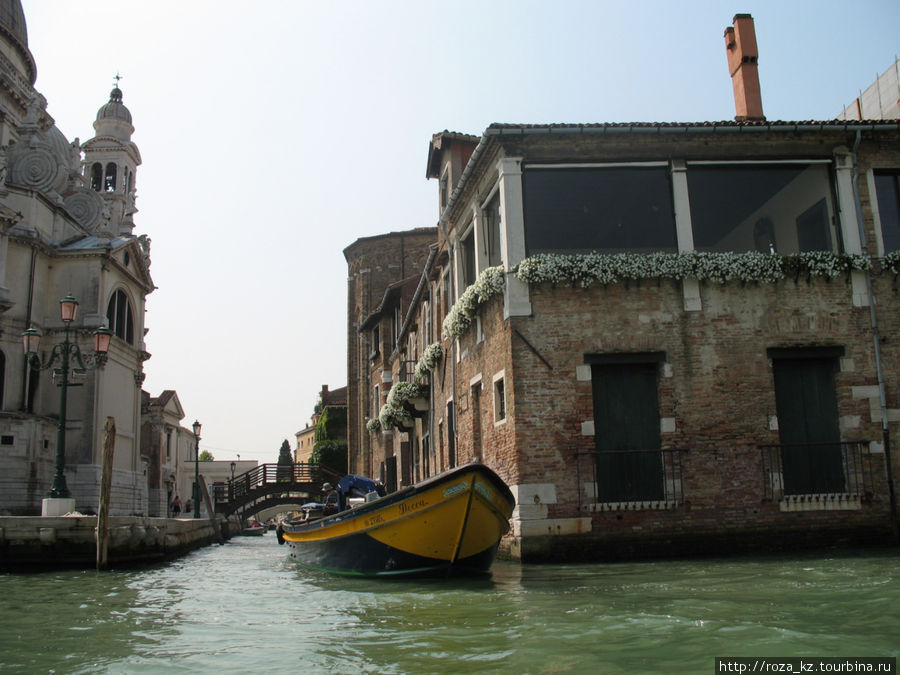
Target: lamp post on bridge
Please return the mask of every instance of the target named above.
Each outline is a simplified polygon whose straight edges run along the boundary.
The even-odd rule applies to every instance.
[[[83,355],[76,340],[70,341],[70,324],[75,320],[78,301],[70,294],[60,300],[61,319],[64,325],[64,339],[62,343],[55,344],[46,360],[39,358],[38,351],[41,334],[34,326],[27,329],[22,333],[23,345],[26,361],[31,368],[38,370],[48,370],[59,360],[60,366],[52,371],[60,392],[54,479],[47,497],[51,499],[71,499],[65,476],[66,428],[68,380],[70,371],[81,372],[99,368],[105,364],[112,333],[107,327],[101,327],[94,331],[94,353]]]
[[[200,518],[200,506],[199,461],[199,443],[200,439],[201,423],[195,420],[192,426],[193,432],[195,439],[195,477],[193,493],[194,507],[194,519]]]

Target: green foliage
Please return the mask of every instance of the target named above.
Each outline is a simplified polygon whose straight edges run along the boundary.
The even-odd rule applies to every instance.
[[[207,450],[202,450],[199,455],[199,461],[202,462],[214,461],[214,455]]]
[[[325,408],[322,413],[316,425],[315,438],[316,441],[337,440],[341,439],[343,435],[343,430],[346,426],[346,410],[341,408]]]
[[[342,475],[346,473],[347,467],[348,447],[346,441],[340,440],[322,440],[315,443],[310,460],[314,464],[319,464],[332,470]]]

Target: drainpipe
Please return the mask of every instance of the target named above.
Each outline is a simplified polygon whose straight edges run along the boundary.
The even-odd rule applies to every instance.
[[[866,270],[865,274],[869,304],[870,322],[872,333],[881,411],[881,419],[889,494],[890,514],[890,524],[893,537],[897,540],[898,534],[896,515],[896,498],[893,473],[885,386],[876,309],[870,270]],[[857,151],[861,141],[861,132],[857,129],[851,154],[852,166],[852,186],[861,246],[863,250],[867,249],[867,244],[858,188],[859,174],[858,170]]]

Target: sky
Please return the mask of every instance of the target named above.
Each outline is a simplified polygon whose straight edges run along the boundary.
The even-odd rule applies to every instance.
[[[757,35],[763,108],[768,120],[832,120],[900,55],[900,3],[895,0],[665,1],[537,0],[393,0],[256,0],[23,0],[30,48],[37,64],[36,88],[48,99],[48,111],[68,139],[91,139],[96,111],[107,102],[117,72],[143,161],[137,173],[136,233],[150,236],[154,292],[147,298],[145,388],[153,396],[173,388],[185,409],[185,428],[196,419],[203,423],[201,447],[219,458],[276,462],[280,445],[309,423],[323,383],[333,390],[347,383],[347,266],[342,251],[359,238],[437,224],[437,183],[424,178],[431,135],[444,130],[480,135],[492,123],[690,122],[733,119],[735,113],[723,35],[736,13],[752,13]]]

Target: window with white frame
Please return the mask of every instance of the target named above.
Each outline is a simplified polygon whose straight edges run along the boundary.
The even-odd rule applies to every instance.
[[[886,254],[900,249],[900,169],[880,169],[874,171],[874,180],[877,203],[878,219],[880,223],[883,251]]]
[[[134,344],[134,320],[131,305],[125,293],[120,289],[115,292],[110,299],[107,310],[107,318],[110,328],[116,336],[124,340],[129,344]]]
[[[482,229],[481,244],[482,254],[489,268],[502,264],[500,248],[500,228],[501,224],[500,205],[500,193],[498,188],[483,206],[481,225]]]
[[[506,421],[506,403],[505,380],[505,372],[502,371],[493,376],[493,393],[494,423],[496,424]]]
[[[571,167],[560,168],[544,167],[527,168],[523,174],[525,235],[528,254],[564,252],[628,252],[677,251],[677,246],[672,191],[668,166],[662,162],[658,165]]]
[[[688,163],[687,179],[695,250],[725,252],[757,251],[767,253],[795,254],[803,251],[835,251],[837,238],[829,162],[735,163],[698,163]]]
[[[458,254],[460,257],[460,291],[466,288],[475,282],[477,272],[475,238],[475,229],[471,225],[459,240]]]
[[[443,171],[440,178],[440,207],[442,212],[449,202],[450,193],[449,182],[449,166],[446,166]]]
[[[380,405],[380,393],[379,386],[375,384],[373,392],[372,408],[371,409],[372,413],[371,417],[376,417],[379,415],[381,406]]]

